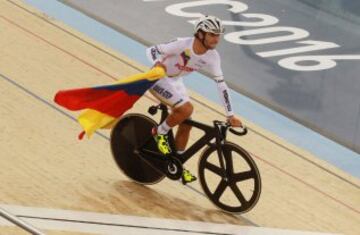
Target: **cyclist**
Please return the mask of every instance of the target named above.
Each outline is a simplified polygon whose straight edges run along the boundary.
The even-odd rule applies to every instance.
[[[194,37],[180,38],[171,42],[157,45],[147,48],[146,52],[147,56],[155,66],[161,66],[166,70],[167,77],[159,80],[153,86],[150,91],[156,98],[166,105],[171,107],[171,112],[167,119],[158,126],[153,128],[152,133],[157,144],[159,151],[166,155],[173,151],[170,147],[168,141],[168,133],[170,129],[179,124],[175,139],[176,151],[180,154],[184,151],[188,141],[191,127],[181,122],[192,116],[193,108],[183,82],[183,76],[195,71],[202,69],[212,75],[212,78],[216,81],[220,97],[224,106],[228,122],[234,127],[238,127],[242,126],[241,120],[234,116],[229,94],[229,90],[224,80],[221,65],[219,53],[215,49],[220,40],[220,35],[224,33],[224,28],[220,19],[213,16],[202,16],[195,24],[194,33]],[[183,170],[182,180],[184,184],[195,181],[196,177],[187,170]]]

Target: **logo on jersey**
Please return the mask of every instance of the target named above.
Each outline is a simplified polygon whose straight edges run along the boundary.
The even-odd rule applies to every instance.
[[[150,52],[151,52],[152,59],[155,61],[157,58],[157,56],[161,54],[157,46],[153,47],[152,47]]]
[[[206,65],[206,62],[204,60],[200,59],[199,61],[202,65]]]
[[[181,58],[183,59],[184,65],[185,66],[186,66],[188,62],[191,58],[191,53],[189,49],[184,49],[186,50],[181,53]]]
[[[228,92],[225,90],[224,89],[223,94],[227,110],[228,111],[232,111],[232,108],[230,103],[229,96]]]
[[[160,85],[155,85],[153,88],[153,90],[166,99],[170,99],[173,95],[173,94],[166,90],[162,87],[158,86]]]
[[[175,65],[178,69],[183,71],[190,72],[194,71],[195,69],[192,68],[187,66],[188,63],[191,58],[191,53],[190,49],[185,49],[180,55],[183,61],[183,65],[181,65],[178,63],[175,64]]]

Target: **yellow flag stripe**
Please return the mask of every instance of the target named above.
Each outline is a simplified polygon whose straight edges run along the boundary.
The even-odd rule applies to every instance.
[[[145,79],[152,81],[162,78],[166,76],[166,74],[165,70],[161,67],[155,67],[150,70],[144,73],[142,73],[136,74],[120,80],[116,83],[120,84],[124,84],[139,81]]]
[[[89,109],[88,109],[81,113],[78,118],[78,121],[83,128],[88,138],[90,138],[97,129],[102,128],[111,128],[114,123],[115,123],[116,119],[108,115],[95,110]]]
[[[116,119],[108,115],[92,109],[87,109],[78,116],[78,121],[83,128],[85,132],[87,137],[89,138],[93,135],[95,131],[101,128],[112,128],[116,121]],[[155,67],[150,70],[144,73],[136,74],[118,81],[117,84],[124,84],[139,81],[145,79],[152,81],[162,78],[166,76],[165,70],[161,67]]]

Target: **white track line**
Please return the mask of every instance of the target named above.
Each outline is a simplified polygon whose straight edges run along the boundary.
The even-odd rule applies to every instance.
[[[148,234],[152,235],[183,234],[230,234],[253,235],[335,235],[328,233],[307,232],[255,227],[247,226],[241,226],[226,224],[221,224],[164,219],[140,217],[136,216],[118,215],[99,213],[54,209],[27,207],[12,205],[8,205],[0,204],[0,207],[5,209],[29,223],[41,229],[52,230],[58,230],[76,232],[84,232],[94,234]],[[0,219],[0,225],[10,225],[10,222]]]

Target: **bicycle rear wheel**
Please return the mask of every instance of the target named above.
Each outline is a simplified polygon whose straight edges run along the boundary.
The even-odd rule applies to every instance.
[[[261,190],[261,182],[259,170],[248,152],[241,148],[241,147],[230,142],[226,142],[222,147],[223,156],[224,156],[225,169],[221,168],[219,157],[215,146],[211,146],[205,149],[199,160],[199,179],[202,187],[205,193],[212,203],[219,208],[227,212],[236,213],[243,213],[248,211],[255,206],[260,196]]]
[[[155,121],[144,115],[138,114],[129,114],[120,119],[112,130],[111,137],[111,148],[113,156],[118,166],[126,176],[138,183],[143,184],[153,184],[157,183],[163,179],[165,175],[157,170],[152,166],[141,158],[139,155],[134,152],[137,148],[143,145],[151,136],[151,129],[157,125]],[[152,140],[147,147],[156,151],[157,149]]]

